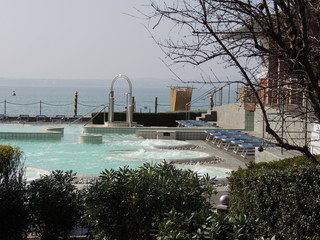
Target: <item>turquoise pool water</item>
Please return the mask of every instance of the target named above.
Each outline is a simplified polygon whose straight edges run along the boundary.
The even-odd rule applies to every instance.
[[[64,135],[61,141],[22,140],[0,139],[0,144],[8,144],[14,146],[20,147],[25,156],[25,166],[34,169],[41,169],[49,171],[58,169],[66,171],[71,170],[79,174],[98,174],[105,169],[118,168],[127,165],[133,168],[137,168],[145,162],[160,162],[164,160],[192,158],[206,157],[208,154],[195,151],[152,149],[152,146],[170,144],[174,145],[185,144],[184,142],[171,140],[152,140],[138,138],[132,134],[105,134],[103,137],[103,144],[79,144],[79,137],[82,132],[82,126],[78,125],[58,125],[58,127],[64,127]],[[28,132],[36,132],[47,126],[31,125],[18,125],[4,124],[0,126],[0,131],[8,131],[13,132],[17,131]],[[226,171],[223,169],[210,169],[209,174],[213,176],[222,177],[226,177]],[[195,168],[195,166],[186,166],[189,168]],[[200,171],[205,173],[205,168]]]

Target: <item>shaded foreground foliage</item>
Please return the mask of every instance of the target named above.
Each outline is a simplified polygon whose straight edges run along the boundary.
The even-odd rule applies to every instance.
[[[75,175],[71,172],[55,171],[34,181],[27,188],[23,174],[24,170],[21,166],[22,153],[19,149],[8,146],[0,146],[0,182],[0,220],[1,226],[0,239],[9,240],[23,239],[27,233],[36,232],[43,240],[67,239],[71,231],[81,220],[82,226],[88,228],[92,239],[155,239],[160,240],[183,239],[241,239],[269,239],[276,235],[277,239],[320,239],[320,222],[318,215],[320,208],[320,169],[311,163],[308,159],[301,157],[270,163],[252,164],[246,169],[239,169],[230,176],[230,216],[221,217],[211,211],[210,198],[215,191],[214,180],[206,176],[202,177],[189,170],[181,170],[167,163],[154,165],[146,164],[137,169],[121,168],[117,170],[105,170],[98,179],[83,190],[78,190],[73,183]]]
[[[166,163],[159,165],[145,164],[138,169],[130,169],[127,167],[122,168],[117,171],[111,170],[107,170],[102,173],[99,180],[91,186],[86,194],[86,200],[87,216],[89,219],[94,233],[98,238],[117,239],[155,239],[154,234],[154,226],[164,218],[164,214],[174,209],[179,212],[186,214],[191,214],[192,212],[210,208],[209,199],[214,192],[212,179],[205,177],[201,178],[195,173],[190,170],[185,170],[177,169],[172,165]]]
[[[195,239],[202,240],[208,239],[215,240],[250,240],[257,239],[254,229],[258,223],[255,221],[251,221],[244,216],[237,217],[221,216],[207,209],[207,210],[196,211],[191,214],[178,213],[173,210],[169,212],[163,220],[158,226],[157,240],[176,240],[174,239],[185,240]]]
[[[36,233],[40,236],[42,240],[52,240],[60,238],[66,239],[70,232],[76,225],[77,221],[80,217],[81,202],[79,197],[80,195],[73,183],[76,175],[71,172],[54,171],[50,175],[46,175],[32,182],[28,188],[29,204],[32,231]]]
[[[259,225],[256,229],[257,233],[261,236],[269,237],[276,236],[276,239],[320,239],[320,219],[318,215],[320,208],[320,169],[304,157],[297,157],[277,162],[253,164],[247,169],[241,169],[233,173],[230,179],[230,211],[231,215],[236,216],[246,214],[250,220],[258,220]]]
[[[71,172],[54,171],[51,175],[44,176],[32,182],[27,187],[25,176],[25,169],[23,166],[23,154],[19,148],[6,145],[0,145],[0,240],[15,240],[24,239],[27,235],[27,233],[34,232],[38,233],[42,240],[66,239],[70,231],[72,230],[80,216],[80,210],[81,202],[79,198],[79,194],[73,183],[75,175]]]
[[[0,145],[0,230],[0,240],[14,240],[18,239],[26,233],[28,225],[28,215],[26,201],[27,203],[27,197],[25,189],[24,172],[23,168],[21,167],[23,159],[22,158],[22,153],[18,148],[14,148],[10,146],[4,145]]]

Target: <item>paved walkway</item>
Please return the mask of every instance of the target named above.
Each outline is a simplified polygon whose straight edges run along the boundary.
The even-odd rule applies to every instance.
[[[208,142],[203,140],[189,140],[186,142],[189,142],[193,144],[198,146],[197,151],[205,152],[211,154],[216,157],[220,158],[223,161],[219,161],[215,163],[210,163],[211,166],[214,166],[223,168],[227,168],[232,170],[236,170],[240,168],[246,168],[246,164],[250,162],[250,161],[254,161],[254,157],[251,156],[245,159],[244,159],[240,156],[233,153],[232,150],[226,151],[220,148],[219,148]],[[220,202],[219,200],[222,195],[228,195],[228,186],[219,186],[218,184],[217,189],[217,194],[213,196],[211,200],[213,208],[217,208],[216,207]],[[220,179],[222,180],[217,181],[223,184],[221,185],[227,184],[228,180],[224,180]],[[204,165],[207,163],[203,163]]]
[[[215,167],[227,168],[232,170],[236,170],[240,167],[242,168],[246,168],[246,163],[247,163],[252,160],[252,158],[244,159],[240,156],[233,153],[232,150],[226,151],[220,148],[213,146],[213,144],[203,140],[190,140],[186,141],[189,142],[200,147],[196,150],[198,151],[205,152],[210,154],[223,160],[209,165],[217,166]]]

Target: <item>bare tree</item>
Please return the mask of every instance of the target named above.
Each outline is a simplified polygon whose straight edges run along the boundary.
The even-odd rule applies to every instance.
[[[293,105],[295,117],[312,116],[316,122],[320,122],[320,90],[319,86],[320,68],[320,5],[318,0],[182,0],[155,1],[151,0],[152,13],[146,14],[153,27],[153,32],[163,24],[168,21],[172,23],[171,33],[178,32],[180,37],[170,37],[176,34],[169,35],[167,39],[156,39],[157,43],[173,63],[186,63],[196,65],[200,65],[218,58],[225,62],[227,66],[236,68],[241,74],[243,83],[255,97],[255,102],[260,106],[265,122],[265,129],[274,139],[278,146],[288,150],[298,150],[316,162],[307,145],[303,144],[297,145],[290,142],[272,127],[266,109],[266,105],[278,106],[281,115],[285,116]],[[307,103],[301,108],[303,102]],[[280,121],[284,120],[283,116]]]

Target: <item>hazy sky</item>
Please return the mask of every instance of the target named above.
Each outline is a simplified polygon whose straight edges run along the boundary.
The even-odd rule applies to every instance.
[[[153,41],[143,25],[148,23],[143,20],[128,15],[139,15],[134,7],[144,10],[143,4],[149,3],[149,0],[0,0],[0,78],[75,79],[111,79],[121,72],[130,78],[149,79],[165,79],[169,80],[175,77],[167,68],[160,59],[165,57]],[[199,72],[190,67],[179,71],[180,77],[185,80],[194,79],[199,79]],[[221,67],[217,67],[221,76]]]

